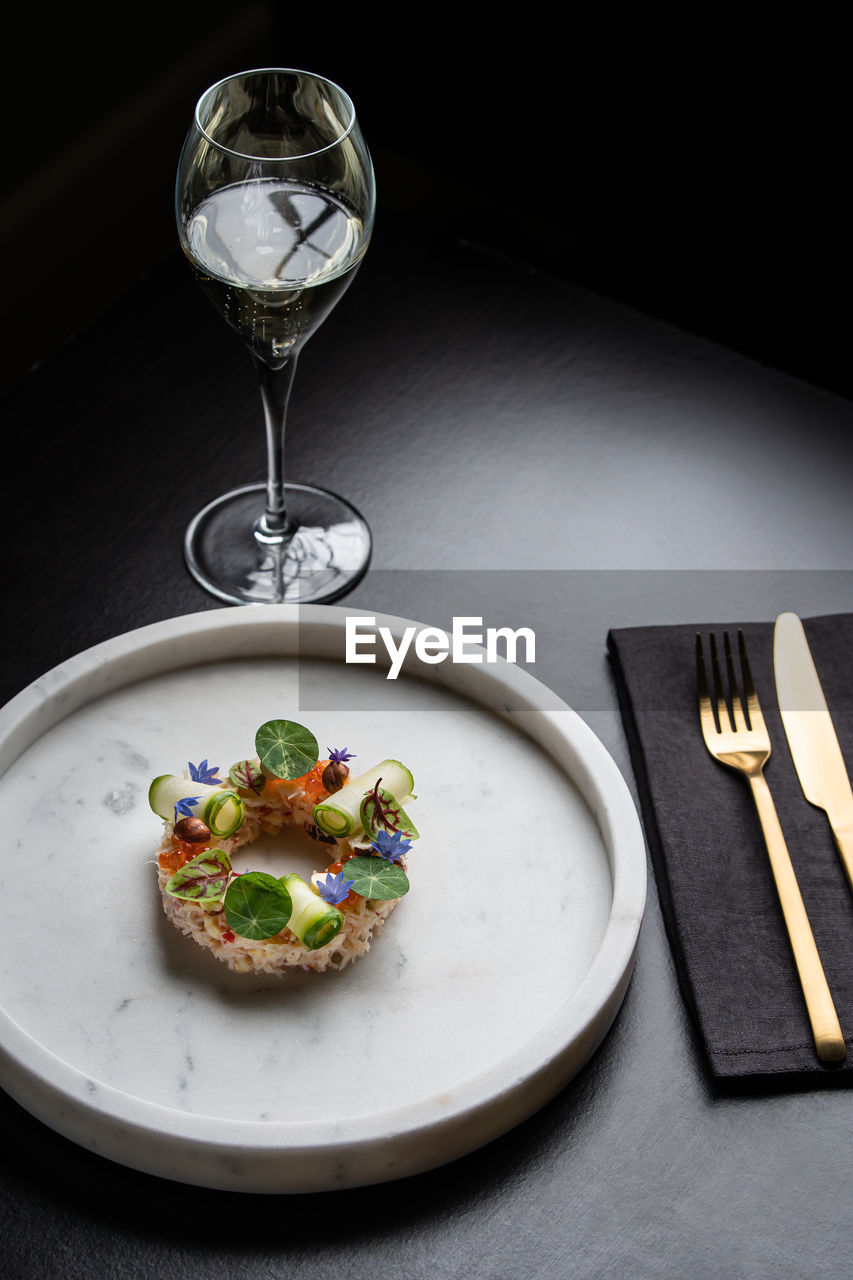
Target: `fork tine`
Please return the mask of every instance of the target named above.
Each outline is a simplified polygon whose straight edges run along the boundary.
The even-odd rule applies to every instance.
[[[734,664],[732,648],[728,631],[725,631],[723,637],[731,706],[732,726],[736,731],[746,725]]]
[[[711,662],[718,720],[720,730],[724,731],[727,725],[734,729],[725,696],[715,635],[711,632],[710,637]]]
[[[754,728],[763,726],[763,716],[754,683],[749,662],[745,640],[742,629],[739,629],[738,634],[739,653],[743,676],[744,693],[749,727]]]

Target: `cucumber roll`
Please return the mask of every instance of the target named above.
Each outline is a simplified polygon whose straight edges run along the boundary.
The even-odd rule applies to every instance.
[[[314,823],[325,833],[338,839],[352,836],[363,831],[360,812],[363,799],[381,779],[382,790],[389,793],[400,803],[412,796],[413,780],[411,772],[399,761],[385,760],[374,768],[347,782],[341,789],[316,805],[313,810]]]
[[[171,775],[163,775],[153,780],[149,790],[149,804],[154,813],[165,820],[174,822],[179,808],[181,815],[196,817],[205,823],[215,837],[223,839],[235,833],[244,820],[244,802],[235,791],[224,790],[220,787]]]
[[[293,873],[281,877],[281,883],[290,894],[293,908],[287,927],[309,950],[319,949],[335,938],[343,926],[344,917],[342,912],[319,896],[299,875]]]

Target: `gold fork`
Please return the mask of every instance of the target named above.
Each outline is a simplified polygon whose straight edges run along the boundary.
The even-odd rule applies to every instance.
[[[747,715],[740,699],[728,631],[723,636],[726,669],[730,697],[727,705],[715,637],[710,635],[711,662],[715,695],[710,694],[701,635],[695,637],[701,728],[707,748],[714,758],[745,775],[751,788],[765,840],[774,879],[809,1016],[818,1057],[824,1061],[841,1061],[846,1055],[844,1039],[771,794],[763,770],[771,752],[770,740],[753,682],[743,632],[738,632],[738,645]]]

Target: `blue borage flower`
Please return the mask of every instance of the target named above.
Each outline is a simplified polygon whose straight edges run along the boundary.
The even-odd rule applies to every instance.
[[[177,801],[174,806],[175,821],[177,822],[180,817],[193,817],[193,807],[199,803],[203,797],[185,797]]]
[[[188,767],[191,780],[197,782],[207,785],[221,782],[222,780],[217,776],[218,766],[208,766],[208,762],[205,757],[196,767],[192,762],[188,762]]]
[[[344,763],[353,758],[355,753],[349,753],[347,748],[341,749],[329,749],[329,760],[338,763]]]
[[[345,879],[342,871],[334,875],[328,873],[324,880],[317,880],[317,889],[320,896],[331,905],[339,905],[347,896],[354,883],[353,879]]]
[[[390,833],[386,831],[380,831],[372,842],[371,847],[377,851],[382,857],[390,861],[396,860],[411,849],[411,841],[405,838],[401,832]]]

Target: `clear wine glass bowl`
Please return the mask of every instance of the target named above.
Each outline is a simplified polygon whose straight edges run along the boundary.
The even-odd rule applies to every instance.
[[[338,598],[362,576],[370,558],[371,538],[367,523],[347,500],[325,489],[284,481],[284,448],[287,407],[299,352],[351,284],[369,243],[375,211],[375,186],[372,165],[349,96],[334,83],[306,71],[271,67],[239,73],[215,84],[201,96],[181,154],[176,185],[176,217],[181,246],[203,291],[248,348],[258,374],[266,435],[267,481],[243,485],[215,499],[194,517],[186,532],[185,555],[190,572],[209,592],[230,603],[313,602]]]

